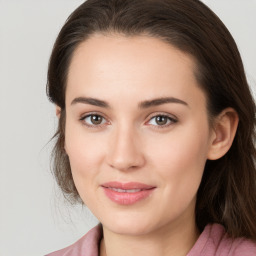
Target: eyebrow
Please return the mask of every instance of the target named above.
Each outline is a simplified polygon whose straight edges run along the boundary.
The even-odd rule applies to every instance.
[[[186,102],[176,98],[172,97],[162,97],[164,98],[160,98],[149,100],[144,101],[140,103],[139,104],[139,108],[147,108],[155,106],[157,106],[168,103],[176,103],[181,104],[187,106],[188,106],[188,102],[187,104]]]
[[[97,99],[93,98],[81,97],[77,97],[79,98],[75,98],[71,103],[71,105],[73,105],[79,103],[87,104],[96,106],[105,108],[109,108],[110,107],[108,103],[102,100]]]
[[[189,105],[186,102],[176,98],[172,97],[161,97],[163,98],[158,98],[150,100],[143,101],[138,104],[139,108],[145,109],[150,107],[157,106],[169,103],[174,103],[181,104],[187,106]],[[110,108],[110,105],[105,101],[94,98],[82,97],[77,97],[71,102],[71,106],[72,105],[79,103],[92,105],[105,108]]]

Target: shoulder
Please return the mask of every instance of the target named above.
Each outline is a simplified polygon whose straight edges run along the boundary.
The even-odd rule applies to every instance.
[[[240,255],[247,256],[256,256],[256,243],[250,240],[243,238],[239,238],[233,239],[229,237],[224,228],[224,227],[218,224],[210,224],[207,225],[194,246],[190,252],[187,256],[195,256],[193,255],[202,256],[242,256]]]
[[[100,241],[102,237],[102,228],[101,224],[99,224],[92,229],[85,235],[83,237],[73,244],[65,248],[46,255],[44,256],[82,256],[86,251],[86,255],[91,256],[97,256],[98,254],[98,250]]]

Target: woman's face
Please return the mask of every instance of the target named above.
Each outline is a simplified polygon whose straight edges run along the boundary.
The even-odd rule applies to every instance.
[[[83,43],[76,49],[69,69],[66,94],[66,117],[65,146],[70,162],[74,181],[77,189],[83,201],[105,227],[114,232],[125,234],[146,234],[160,229],[164,227],[175,227],[195,222],[194,215],[196,195],[202,176],[213,137],[208,121],[206,106],[206,99],[195,78],[194,71],[196,67],[192,58],[159,39],[141,36],[133,37],[95,35]]]

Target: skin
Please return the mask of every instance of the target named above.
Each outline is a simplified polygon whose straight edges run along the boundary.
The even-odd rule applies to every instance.
[[[227,109],[218,117],[214,128],[209,126],[206,104],[206,98],[195,78],[194,72],[196,68],[193,59],[170,45],[158,39],[144,36],[128,37],[117,35],[103,35],[97,34],[84,42],[76,49],[69,68],[66,95],[66,117],[65,148],[70,160],[73,178],[78,191],[83,201],[103,225],[104,238],[101,242],[100,254],[110,256],[125,255],[186,255],[192,247],[199,235],[195,221],[195,212],[196,194],[201,181],[206,160],[219,158],[229,149],[234,136],[238,119],[233,109]],[[138,182],[157,187],[150,196],[132,205],[120,205],[110,200],[105,194],[101,185],[109,181],[130,182]],[[161,99],[166,97],[178,99],[167,103],[155,104],[145,104],[154,99]],[[104,102],[96,106],[94,102],[83,99],[93,98]],[[99,124],[93,123],[90,115],[94,115],[100,120]],[[161,116],[164,122],[158,123],[155,116]]]

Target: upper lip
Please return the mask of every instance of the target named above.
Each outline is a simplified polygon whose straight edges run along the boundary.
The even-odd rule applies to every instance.
[[[102,184],[101,186],[107,188],[113,188],[126,190],[135,189],[139,189],[143,190],[152,189],[156,187],[154,186],[145,184],[137,182],[130,182],[126,183],[114,181],[113,181]]]

